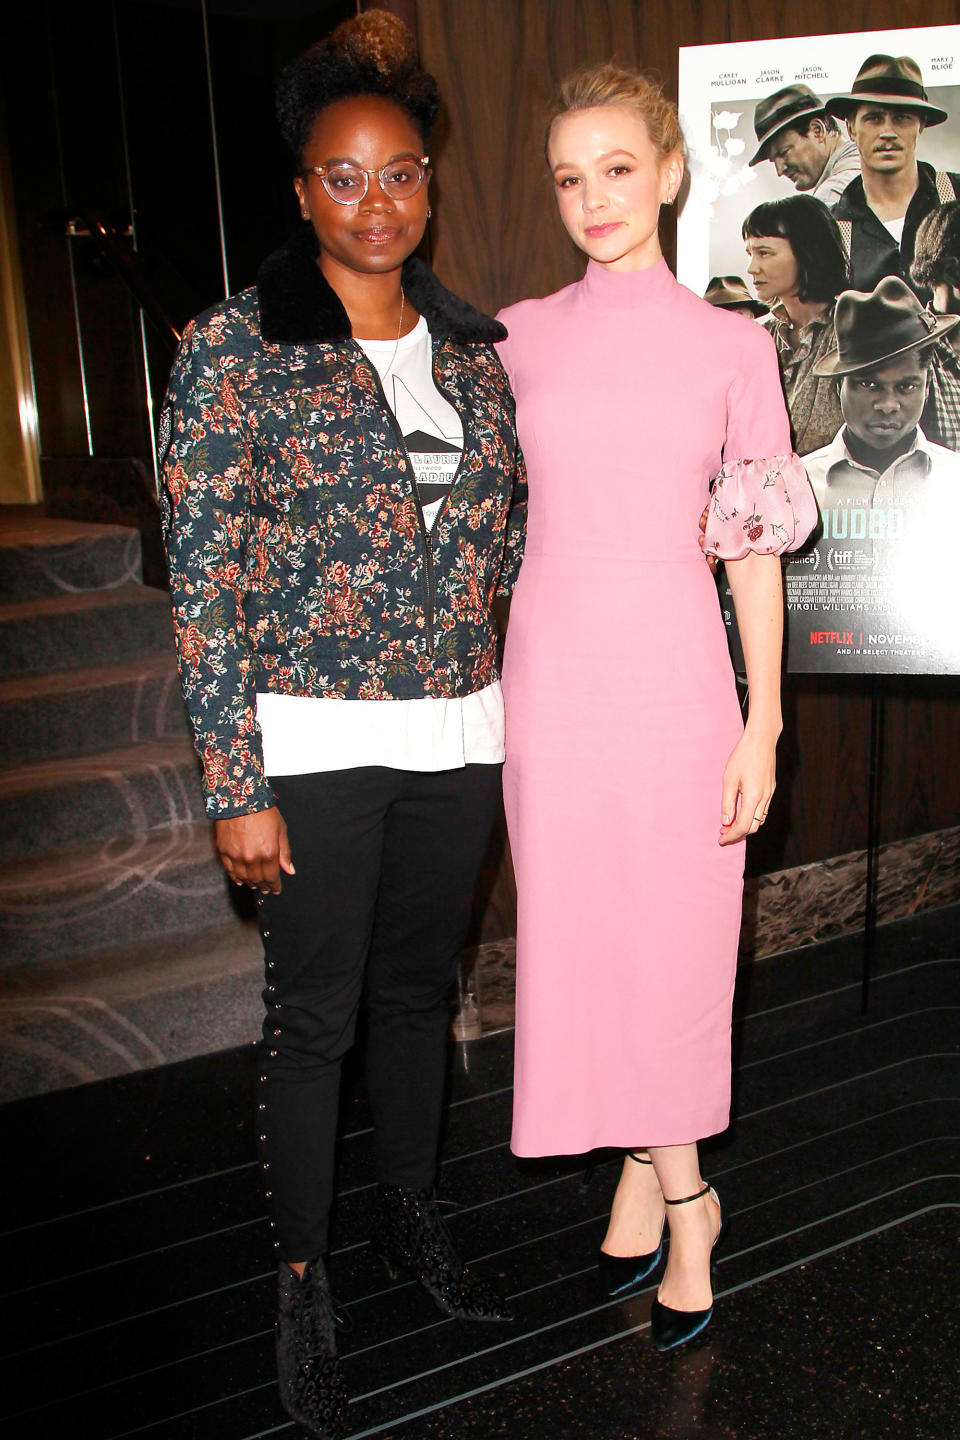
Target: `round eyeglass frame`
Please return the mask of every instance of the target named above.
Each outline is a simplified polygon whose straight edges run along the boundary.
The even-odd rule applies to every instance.
[[[410,192],[399,196],[393,192],[391,182],[387,176],[391,168],[402,162],[395,160],[380,168],[364,168],[351,162],[339,161],[331,165],[307,167],[302,173],[304,178],[310,175],[316,175],[320,180],[327,195],[336,203],[347,206],[361,203],[369,191],[369,177],[376,173],[382,193],[393,199],[410,199],[418,192],[430,172],[429,156],[425,155],[420,157],[408,157],[417,168],[419,178],[416,185]],[[357,199],[345,199],[331,190],[328,180],[329,173],[340,169],[348,169],[364,176],[364,189]]]

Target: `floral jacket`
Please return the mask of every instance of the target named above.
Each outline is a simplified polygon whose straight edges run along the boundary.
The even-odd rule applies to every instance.
[[[272,805],[255,715],[256,690],[347,699],[456,697],[481,689],[497,678],[497,636],[491,601],[512,589],[522,556],[527,489],[509,382],[493,346],[506,330],[445,290],[425,265],[411,258],[402,272],[405,294],[427,320],[434,342],[434,381],[460,413],[464,431],[463,457],[451,491],[429,535],[424,527],[411,464],[375,371],[351,336],[346,312],[317,267],[314,233],[308,227],[262,265],[256,285],[201,315],[186,328],[172,371],[160,426],[161,500],[181,682],[202,763],[208,814],[216,818],[254,812]]]

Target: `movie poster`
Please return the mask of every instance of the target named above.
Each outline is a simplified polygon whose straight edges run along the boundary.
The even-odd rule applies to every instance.
[[[816,541],[785,565],[788,618],[788,667],[799,672],[960,673],[960,557],[956,539],[960,506],[960,25],[683,48],[680,52],[680,113],[689,150],[690,183],[678,224],[678,278],[696,292],[770,331],[776,343],[796,448],[804,460],[822,513]]]

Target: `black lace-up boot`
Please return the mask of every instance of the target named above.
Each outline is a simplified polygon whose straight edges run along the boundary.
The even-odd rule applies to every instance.
[[[470,1274],[456,1250],[452,1239],[439,1213],[438,1204],[433,1192],[381,1184],[378,1189],[373,1246],[384,1262],[391,1279],[397,1279],[403,1272],[418,1281],[444,1313],[454,1318],[489,1321],[506,1321],[514,1318],[508,1303],[485,1282]]]
[[[308,1263],[301,1279],[286,1263],[280,1266],[278,1284],[278,1316],[276,1324],[276,1347],[280,1396],[284,1411],[317,1440],[334,1440],[343,1435],[347,1398],[341,1367],[336,1352],[334,1307],[323,1262],[318,1258]]]

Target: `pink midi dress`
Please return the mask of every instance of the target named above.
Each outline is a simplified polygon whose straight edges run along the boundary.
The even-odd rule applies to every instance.
[[[523,1156],[689,1142],[724,1129],[729,1119],[731,1006],[739,935],[744,846],[719,846],[722,770],[743,729],[716,587],[698,543],[698,522],[715,477],[706,544],[724,559],[797,547],[817,522],[816,502],[792,446],[774,344],[761,326],[708,305],[678,284],[663,261],[642,272],[614,273],[590,262],[582,282],[501,312],[510,337],[498,347],[516,394],[518,430],[529,474],[529,518],[525,557],[511,608],[504,669],[506,720],[505,806],[518,887],[516,1055],[513,1150]]]

